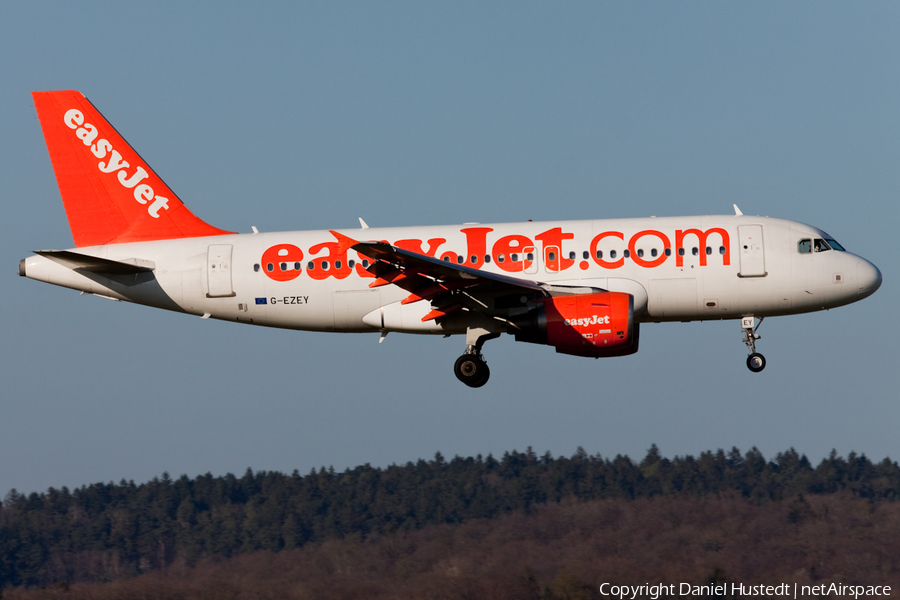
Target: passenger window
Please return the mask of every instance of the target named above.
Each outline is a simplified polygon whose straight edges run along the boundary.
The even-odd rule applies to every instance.
[[[362,262],[362,264],[364,268],[368,268],[369,264],[369,261],[366,259],[365,258]]]
[[[712,253],[712,248],[710,247],[706,247],[706,253],[707,255],[711,255]]]
[[[651,249],[651,257],[656,257],[658,253],[656,249],[654,248],[655,249]]]
[[[678,249],[678,254],[679,256],[683,256],[685,255],[685,251],[683,247],[682,247]]]
[[[671,256],[671,249],[667,247],[664,251],[665,256]]]
[[[294,265],[294,270],[298,270],[297,271],[301,270],[301,263],[299,262],[295,262]]]
[[[596,256],[598,259],[602,259],[603,257],[603,253],[601,250],[597,250],[596,252]]]
[[[491,261],[491,256],[489,255],[485,255],[485,263],[490,263]]]
[[[610,258],[615,259],[617,255],[617,253],[615,250],[611,250],[610,253]]]
[[[576,253],[574,251],[570,251],[569,255],[569,259],[573,261],[576,257]]]
[[[548,260],[550,261],[554,261],[556,258],[556,256],[554,252],[549,252],[548,255]]]
[[[814,252],[822,252],[826,251],[831,250],[830,246],[824,240],[820,238],[816,238],[814,242]]]
[[[502,263],[505,261],[505,257],[502,253],[498,255],[497,260],[498,263]]]
[[[531,261],[535,260],[534,259],[534,257],[533,253],[527,253],[526,258],[526,260]]]
[[[723,246],[721,246],[720,245],[719,250],[720,255],[724,255],[726,252],[726,248]]]
[[[637,255],[639,258],[643,258],[644,254],[644,252],[642,249],[638,249],[637,251]]]
[[[307,269],[310,270],[314,270],[315,266],[314,262],[313,261],[309,261],[311,262],[308,262]]]
[[[348,260],[348,267],[352,269],[354,267],[355,263],[355,261],[351,259],[352,260]]]
[[[254,264],[254,272],[258,272],[260,269],[260,265],[258,264]]]
[[[342,263],[340,260],[336,260],[335,263],[335,269],[341,269],[342,265]]]
[[[472,264],[476,264],[477,262],[477,256],[473,255],[470,258],[470,263]]]
[[[274,270],[274,266],[273,263],[268,263],[266,268],[268,272],[272,272]]]
[[[327,261],[321,261],[320,265],[323,270],[328,270],[329,268],[329,262]]]
[[[462,264],[464,260],[462,256],[460,255],[461,256],[457,256],[457,261],[455,261],[459,264]]]
[[[693,256],[697,256],[699,255],[699,251],[697,247],[693,247],[695,248],[692,248],[692,254]]]
[[[802,239],[798,244],[798,251],[802,254],[811,253],[811,239]]]
[[[588,251],[584,251],[583,254],[583,259],[587,260],[589,257],[589,253]]]
[[[625,258],[629,258],[630,256],[630,251],[628,250],[624,250],[623,253],[623,255]]]
[[[514,253],[510,255],[511,261],[514,262],[514,263],[518,261],[518,254],[516,253]]]

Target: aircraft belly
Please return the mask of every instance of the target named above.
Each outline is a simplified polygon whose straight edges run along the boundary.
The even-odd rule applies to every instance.
[[[130,275],[97,275],[95,280],[98,284],[111,291],[113,296],[118,297],[130,302],[180,312],[182,308],[173,296],[180,295],[181,287],[179,274],[175,274],[165,277],[166,287],[163,287],[162,283],[155,273],[145,273]]]
[[[370,327],[369,331],[377,330],[419,334],[433,334],[464,333],[466,329],[465,323],[466,319],[461,320],[450,317],[445,321],[439,324],[436,319],[427,319],[427,315],[432,310],[429,302],[424,301],[403,305],[398,301],[377,308],[365,315],[362,320]]]
[[[181,309],[184,301],[183,278],[183,273],[180,271],[172,271],[159,269],[153,273],[159,286],[169,300]]]
[[[202,314],[206,312],[205,299],[201,291],[202,287],[202,270],[203,266],[202,262],[203,258],[199,255],[192,253],[180,260],[179,271],[181,282],[181,293],[180,304],[183,309],[189,313]]]
[[[676,320],[697,318],[697,280],[693,278],[673,278],[671,279],[653,279],[649,280],[648,305],[648,312],[650,317],[655,320]]]
[[[380,329],[364,322],[363,317],[382,306],[381,289],[349,290],[340,290],[333,292],[334,327],[336,331],[359,332],[374,331]]]

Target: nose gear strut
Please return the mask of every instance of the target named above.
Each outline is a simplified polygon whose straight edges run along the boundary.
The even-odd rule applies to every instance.
[[[755,341],[762,338],[756,332],[763,322],[764,317],[760,317],[758,325],[755,322],[756,320],[754,316],[747,316],[742,318],[741,326],[744,331],[744,337],[743,341],[747,347],[749,355],[747,359],[747,366],[752,372],[757,373],[762,371],[766,365],[766,358],[761,354],[756,352],[756,348]]]

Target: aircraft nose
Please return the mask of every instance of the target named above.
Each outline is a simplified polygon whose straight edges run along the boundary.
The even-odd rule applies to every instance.
[[[870,296],[879,288],[882,282],[882,275],[879,269],[872,263],[864,259],[860,258],[857,267],[858,294],[860,299]]]

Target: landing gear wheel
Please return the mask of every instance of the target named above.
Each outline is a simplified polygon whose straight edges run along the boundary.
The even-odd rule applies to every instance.
[[[457,378],[463,383],[470,387],[475,388],[483,386],[488,380],[490,375],[490,371],[487,364],[480,355],[467,353],[459,357],[456,361],[454,367],[454,372]]]
[[[755,373],[761,372],[766,366],[766,359],[762,354],[754,353],[747,357],[747,365],[750,370]]]
[[[760,335],[756,333],[763,321],[764,317],[760,317],[758,325],[754,316],[750,315],[742,317],[741,327],[744,332],[744,337],[743,341],[748,349],[749,355],[747,359],[747,366],[751,372],[757,373],[762,371],[766,365],[766,358],[761,354],[756,352],[756,340],[760,339]]]

